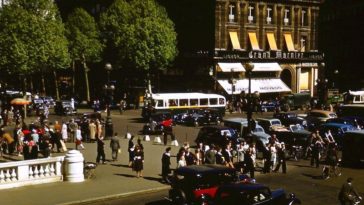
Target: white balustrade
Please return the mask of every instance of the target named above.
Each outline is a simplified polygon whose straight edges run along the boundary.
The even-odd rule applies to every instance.
[[[0,189],[4,189],[8,188],[19,187],[27,185],[30,185],[46,183],[61,181],[63,181],[62,168],[64,157],[56,157],[28,160],[12,162],[0,163]]]

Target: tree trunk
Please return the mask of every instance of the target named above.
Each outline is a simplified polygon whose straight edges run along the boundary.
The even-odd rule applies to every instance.
[[[87,102],[90,102],[90,92],[89,85],[88,72],[89,70],[86,63],[86,59],[84,55],[83,56],[83,62],[82,60],[84,70],[86,90],[86,98]]]
[[[23,75],[23,93],[25,93],[27,89],[28,84],[27,86],[27,80],[26,75]]]
[[[34,77],[30,76],[30,90],[32,94],[34,90],[33,78]]]
[[[46,92],[45,83],[44,73],[42,72],[41,76],[42,80],[41,78],[42,84],[42,95],[46,96]]]
[[[75,93],[75,60],[72,60],[72,95],[76,94]]]
[[[60,100],[59,91],[59,87],[58,83],[56,70],[53,70],[54,77],[55,83],[56,95],[56,99],[59,100]]]

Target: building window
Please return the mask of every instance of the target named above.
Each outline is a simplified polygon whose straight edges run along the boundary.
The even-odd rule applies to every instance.
[[[266,23],[268,24],[272,24],[273,23],[272,20],[273,12],[273,8],[271,7],[267,7],[267,14]]]
[[[267,32],[266,35],[267,39],[266,37],[269,46],[267,50],[276,51],[278,50],[277,45],[274,34],[273,32]]]
[[[254,23],[254,15],[255,17],[254,12],[254,6],[253,5],[249,5],[248,8],[248,22],[250,23]]]
[[[292,38],[292,34],[290,33],[285,33],[284,36],[286,43],[286,47],[288,52],[292,52],[296,51],[294,47],[293,39]]]
[[[289,25],[290,21],[290,17],[289,19],[290,15],[290,9],[288,8],[287,7],[284,11],[284,20],[283,18],[284,25],[287,25],[285,26]]]
[[[248,34],[250,42],[251,48],[251,50],[261,50],[259,46],[258,39],[256,34],[257,33],[253,31],[249,31]]]
[[[307,9],[302,9],[301,12],[301,26],[308,26],[308,14]]]
[[[236,11],[235,10],[235,6],[234,4],[230,4],[229,7],[229,14],[228,19],[229,17],[229,23],[231,23],[235,22],[235,15]]]

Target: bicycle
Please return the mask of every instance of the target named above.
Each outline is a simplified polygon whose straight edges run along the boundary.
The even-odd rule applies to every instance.
[[[334,176],[335,177],[341,176],[341,168],[340,170],[339,165],[341,161],[341,159],[339,159],[335,166],[328,165],[324,165],[323,169],[322,170],[322,178],[325,179],[329,179],[329,178]]]

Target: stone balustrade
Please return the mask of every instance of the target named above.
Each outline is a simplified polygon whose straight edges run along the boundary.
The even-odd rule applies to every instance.
[[[22,186],[38,184],[54,182],[63,181],[63,173],[62,175],[64,157],[63,156],[59,157],[55,157],[30,160],[18,161],[12,162],[0,163],[0,189],[13,188]]]

